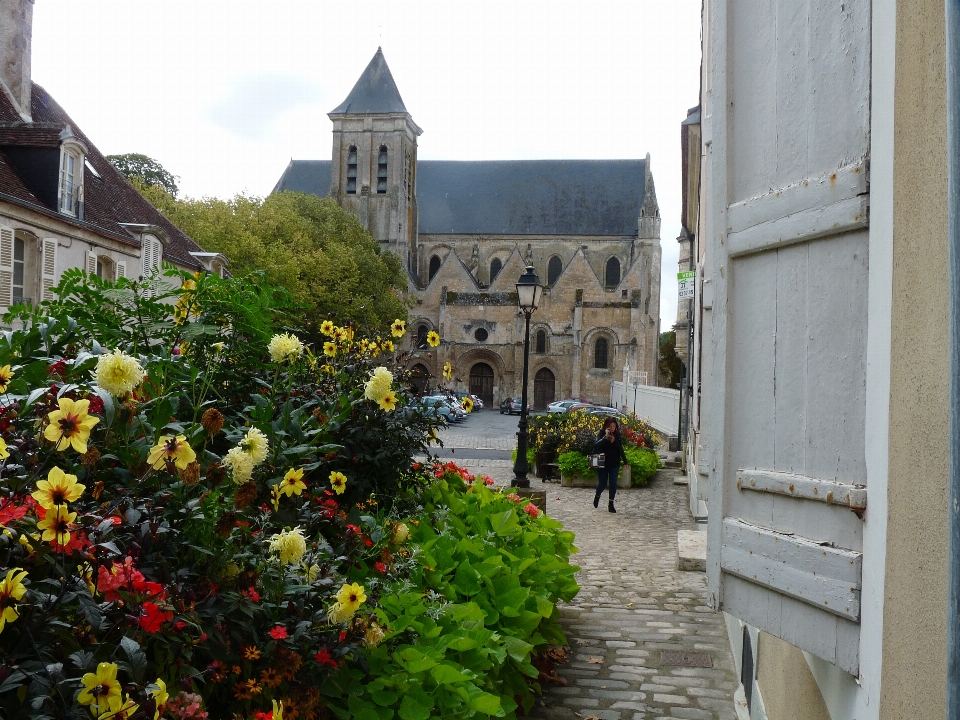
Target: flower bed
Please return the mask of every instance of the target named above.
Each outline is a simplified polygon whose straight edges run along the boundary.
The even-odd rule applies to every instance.
[[[286,298],[272,288],[253,282],[168,273],[183,286],[167,293],[160,281],[104,283],[78,272],[65,272],[57,303],[12,317],[25,326],[0,342],[0,718],[256,718],[394,718],[514,716],[519,703],[528,710],[538,689],[531,656],[562,641],[555,603],[575,596],[572,535],[519,499],[494,491],[453,465],[412,463],[414,455],[428,454],[440,421],[408,406],[413,390],[392,342],[406,331],[402,319],[380,335],[324,321],[318,331],[328,338],[315,355],[290,332],[273,332]]]
[[[589,465],[588,455],[592,453],[596,437],[603,425],[603,416],[579,412],[572,412],[531,417],[530,433],[532,452],[551,450],[557,453],[557,463],[563,478],[582,478],[586,481],[596,481],[596,472]],[[635,486],[645,486],[661,464],[655,449],[662,440],[661,436],[646,423],[632,414],[627,414],[620,424],[624,442],[624,448],[631,470],[631,484]]]

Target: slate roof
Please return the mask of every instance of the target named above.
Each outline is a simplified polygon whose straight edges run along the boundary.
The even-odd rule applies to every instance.
[[[376,53],[360,77],[348,96],[330,115],[347,114],[372,114],[403,113],[407,112],[395,82],[383,54],[379,47]]]
[[[636,236],[645,193],[646,160],[522,160],[518,161],[418,161],[417,166],[417,194],[420,234],[446,234]],[[330,161],[291,161],[275,188],[275,192],[287,190],[328,196],[330,188]]]
[[[164,257],[183,266],[200,269],[202,265],[189,253],[202,252],[202,248],[172,223],[138,193],[122,174],[109,162],[56,101],[40,86],[34,83],[32,87],[32,123],[24,123],[6,95],[0,91],[0,200],[21,205],[70,225],[83,228],[136,247],[140,244],[122,227],[121,223],[154,225],[163,228],[170,242],[164,246]],[[53,148],[59,144],[52,142],[52,132],[58,134],[69,125],[74,136],[85,144],[88,149],[86,160],[97,172],[99,178],[84,166],[84,203],[82,220],[64,215],[38,198],[38,194],[31,190],[6,156],[4,150],[9,147]]]

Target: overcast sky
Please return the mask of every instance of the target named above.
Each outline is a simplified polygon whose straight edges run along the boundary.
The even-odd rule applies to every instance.
[[[670,329],[676,319],[676,280],[680,218],[680,122],[698,101],[700,58],[700,0],[479,0],[369,0],[365,2],[313,0],[35,0],[33,36],[33,80],[48,89],[104,154],[147,153],[180,178],[181,195],[229,197],[241,191],[263,197],[271,191],[290,159],[330,159],[332,126],[326,114],[343,100],[380,45],[408,110],[425,133],[419,138],[419,158],[427,160],[643,158],[649,152],[662,216],[663,276],[661,295],[661,330]]]

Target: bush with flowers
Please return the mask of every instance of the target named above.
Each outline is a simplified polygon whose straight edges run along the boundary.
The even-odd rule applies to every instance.
[[[562,640],[555,604],[574,596],[571,535],[535,509],[474,480],[457,467],[412,462],[429,451],[439,419],[403,409],[415,396],[395,344],[406,332],[402,319],[381,334],[323,322],[324,347],[306,348],[292,329],[280,327],[287,298],[266,285],[169,271],[166,278],[108,283],[82,273],[66,272],[55,303],[17,310],[6,319],[20,328],[0,336],[0,717],[40,719],[233,718],[264,720],[513,716],[519,704],[528,709],[537,688],[530,656]]]
[[[579,411],[532,416],[530,420],[530,444],[533,452],[548,451],[556,453],[558,466],[563,475],[596,478],[596,472],[589,465],[588,456],[592,453],[597,436],[603,426],[605,416]],[[631,469],[631,481],[633,485],[645,485],[661,465],[655,449],[662,441],[662,437],[646,422],[630,412],[618,416],[618,422],[623,439],[625,453]]]

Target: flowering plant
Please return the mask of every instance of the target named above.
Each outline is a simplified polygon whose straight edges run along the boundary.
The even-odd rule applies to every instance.
[[[301,718],[356,715],[358,708],[391,708],[403,717],[417,693],[388,691],[387,679],[400,671],[395,651],[435,644],[427,619],[452,631],[464,625],[451,554],[433,555],[433,528],[446,527],[447,543],[467,536],[467,524],[447,520],[479,501],[500,509],[495,532],[508,553],[532,552],[523,533],[537,532],[559,557],[569,555],[569,541],[555,522],[493,495],[484,483],[456,483],[432,465],[412,466],[413,455],[426,454],[436,419],[402,411],[412,396],[402,357],[393,356],[384,333],[361,337],[356,327],[327,326],[337,355],[322,359],[295,342],[295,334],[273,332],[277,295],[272,289],[219,278],[171,273],[174,290],[122,280],[113,285],[67,274],[57,303],[17,315],[24,327],[0,339],[0,364],[6,385],[0,393],[0,713],[3,718]],[[553,603],[576,592],[569,563],[557,561],[548,582],[522,599],[525,624],[500,628],[507,654],[486,646],[500,661],[500,675],[467,674],[434,693],[449,717],[510,714],[517,698],[531,693],[506,680],[511,661],[523,669],[534,645],[561,640]],[[113,303],[100,317],[86,310],[98,292]],[[490,525],[469,527],[484,547]],[[470,621],[498,628],[499,613]]]

